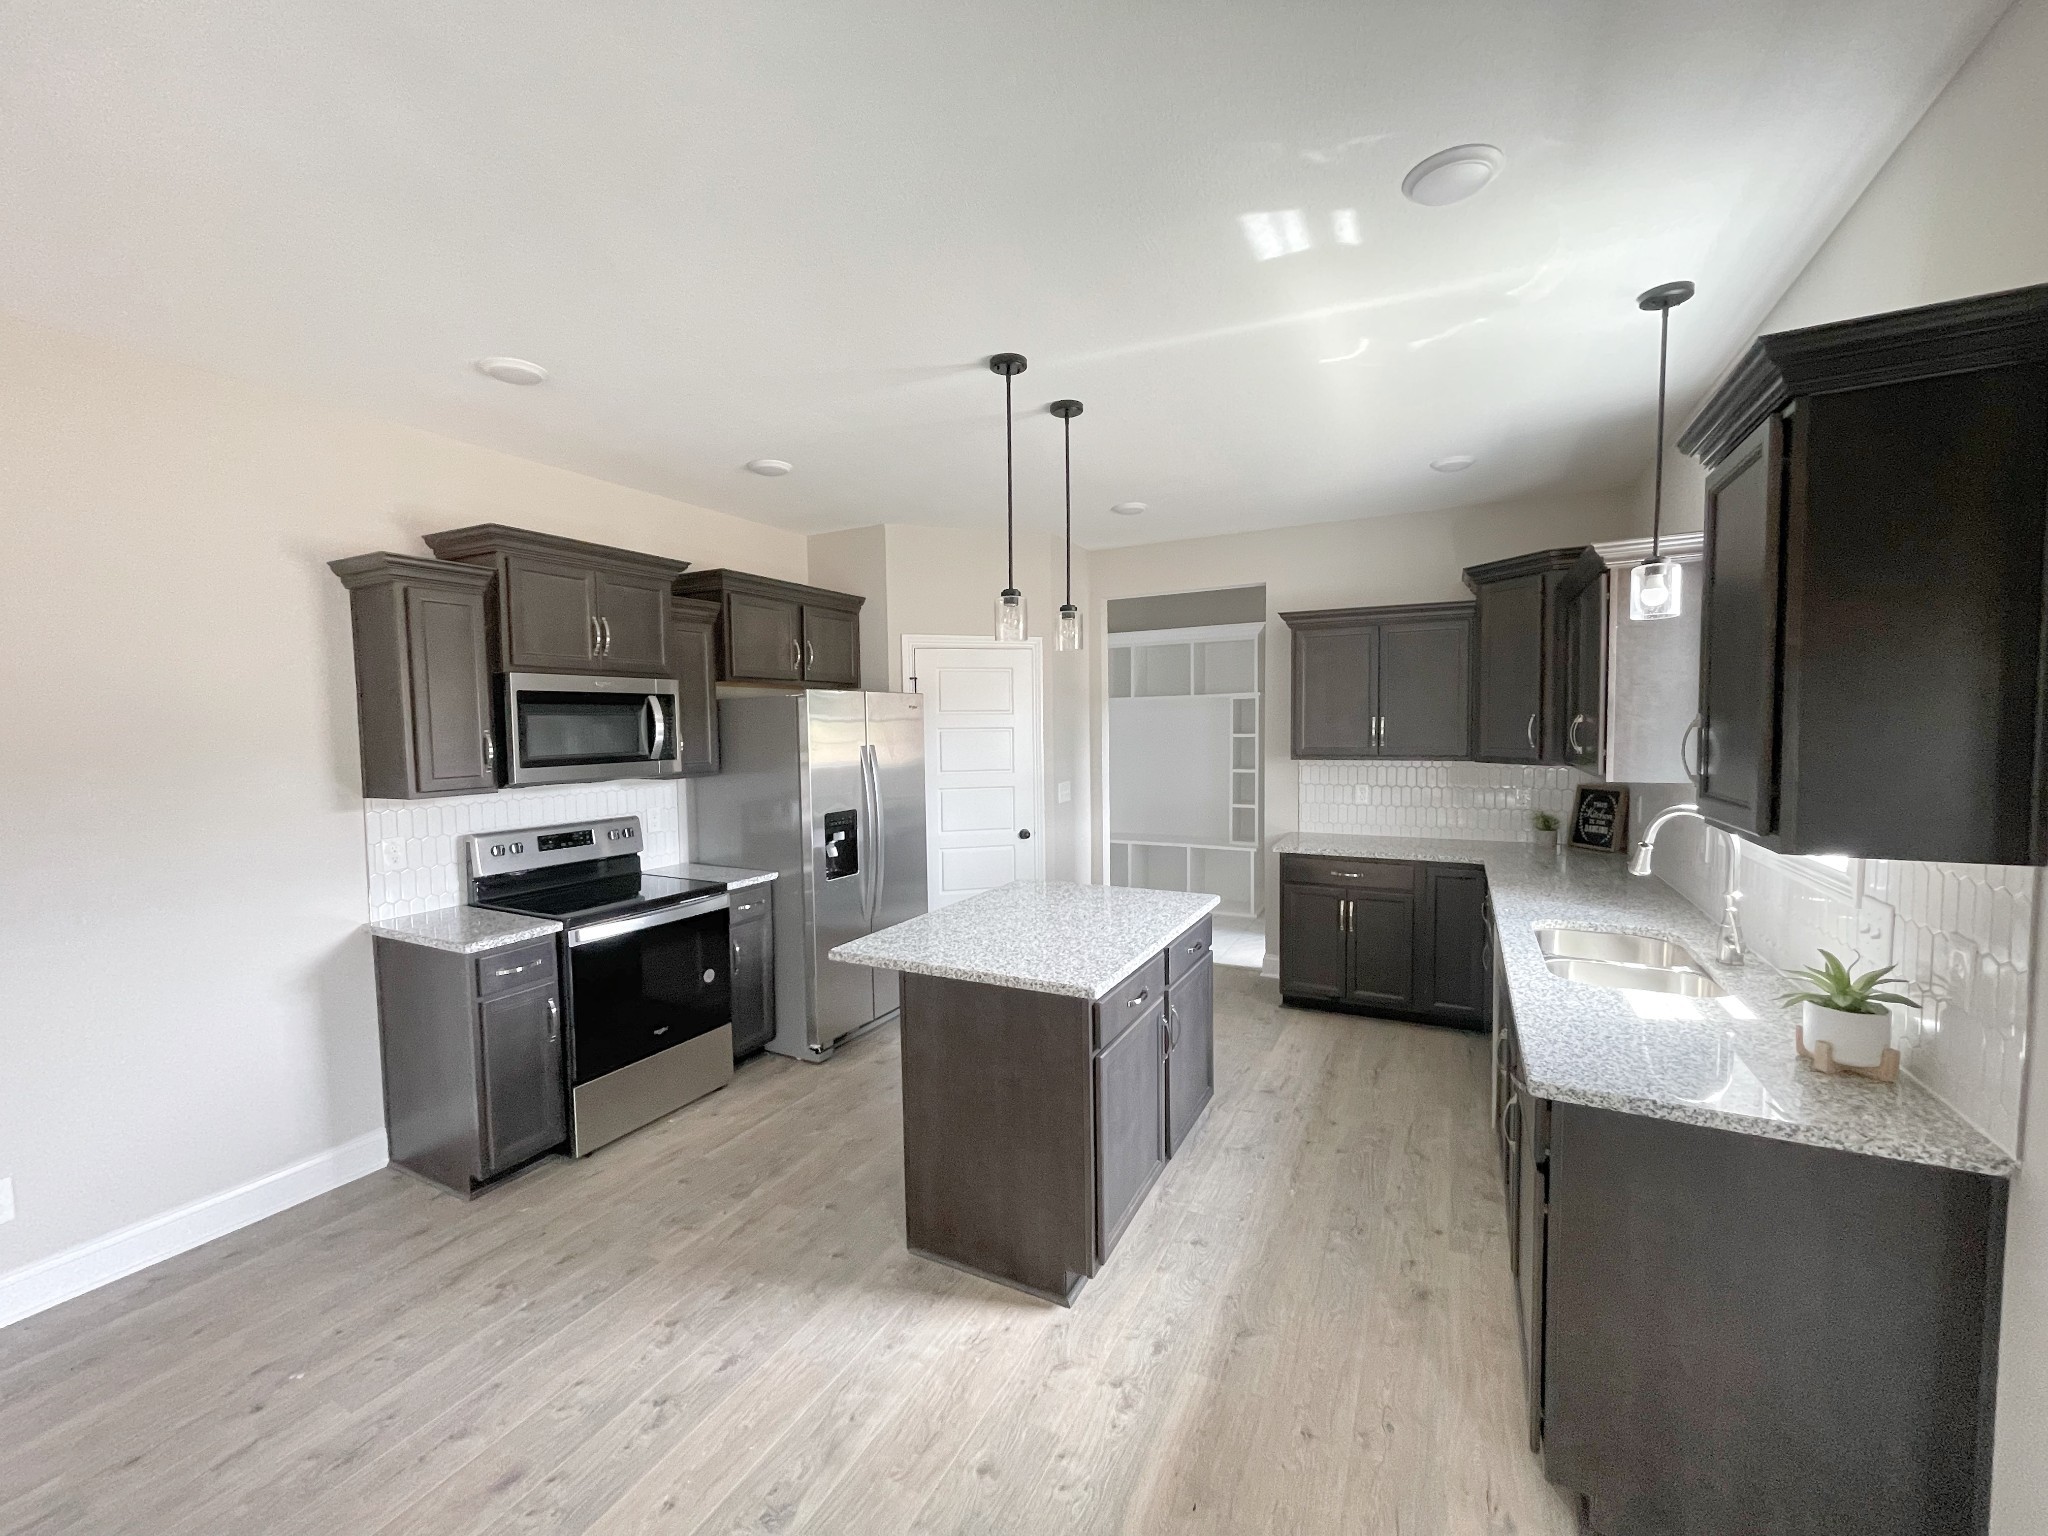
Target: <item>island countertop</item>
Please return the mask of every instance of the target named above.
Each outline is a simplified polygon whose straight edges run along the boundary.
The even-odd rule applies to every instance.
[[[1094,1000],[1099,999],[1220,903],[1214,895],[1068,883],[1017,881],[835,947],[828,955],[833,961]]]
[[[2016,1170],[2016,1161],[1918,1084],[1903,1076],[1896,1084],[1817,1072],[1796,1055],[1793,1011],[1779,1000],[1789,987],[1782,976],[1755,956],[1743,967],[1719,963],[1717,926],[1658,879],[1629,877],[1618,855],[1573,851],[1560,855],[1531,844],[1299,833],[1277,839],[1275,853],[1478,865],[1485,869],[1529,1090],[1536,1096],[1819,1146],[2003,1177]],[[1547,969],[1533,930],[1551,924],[1670,937],[1680,941],[1727,992],[1721,998],[1687,999],[1613,990],[1564,980]]]

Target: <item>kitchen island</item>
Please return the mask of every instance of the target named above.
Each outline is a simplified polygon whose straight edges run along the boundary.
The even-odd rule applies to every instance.
[[[1171,1155],[1182,1145],[1214,1092],[1210,914],[1216,896],[1051,882],[1017,882],[838,946],[831,960],[900,971],[906,1238],[912,1251],[1068,1306],[1109,1257]]]

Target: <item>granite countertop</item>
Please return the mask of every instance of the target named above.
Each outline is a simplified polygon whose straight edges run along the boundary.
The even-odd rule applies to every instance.
[[[469,906],[451,906],[370,923],[372,935],[462,954],[474,954],[551,936],[561,931],[560,921]]]
[[[1481,865],[1486,871],[1528,1084],[1536,1096],[1860,1153],[1999,1176],[2013,1174],[2018,1163],[1920,1086],[1904,1077],[1896,1084],[1818,1073],[1797,1056],[1794,1041],[1795,1010],[1779,1002],[1788,985],[1778,973],[1753,955],[1743,967],[1718,963],[1718,926],[1658,879],[1629,877],[1620,856],[1576,851],[1559,855],[1531,844],[1292,833],[1277,840],[1275,852]],[[1548,972],[1532,930],[1550,923],[1676,938],[1728,992],[1724,998],[1693,999],[1620,991],[1567,981]]]
[[[776,872],[700,863],[685,863],[673,865],[649,868],[646,873],[683,878],[723,882],[728,889],[738,889],[772,881],[777,878]]]
[[[1220,903],[1214,895],[1021,880],[836,947],[828,955],[834,961],[1097,1000]]]
[[[441,908],[370,923],[373,935],[462,954],[474,954],[553,935],[563,928],[559,921],[464,905]],[[723,882],[728,889],[739,889],[776,880],[775,872],[693,863],[650,869],[647,873]]]

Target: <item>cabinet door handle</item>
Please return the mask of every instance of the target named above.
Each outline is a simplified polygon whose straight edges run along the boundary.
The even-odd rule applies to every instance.
[[[791,643],[792,653],[791,665],[794,671],[800,673],[802,669],[802,655],[801,642],[793,636]]]
[[[556,997],[550,996],[547,1000],[547,1008],[549,1020],[548,1042],[552,1044],[557,1043],[559,1035],[559,1007]]]
[[[807,673],[815,668],[814,648],[811,640],[805,639],[803,643],[804,666]]]
[[[1696,714],[1689,723],[1681,740],[1680,750],[1681,764],[1697,789],[1703,776],[1704,758],[1704,714]],[[1694,741],[1697,732],[1701,750],[1698,755],[1698,761],[1688,761],[1687,746]]]
[[[482,732],[482,748],[484,768],[487,774],[495,774],[496,751],[493,731],[487,726]]]
[[[1340,931],[1349,934],[1352,927],[1352,901],[1347,898],[1342,901],[1340,908]]]
[[[601,639],[600,620],[593,614],[589,620],[590,628],[589,655],[594,659],[601,655]]]
[[[1580,745],[1578,739],[1578,732],[1581,725],[1588,722],[1588,717],[1583,714],[1575,714],[1569,724],[1567,736],[1569,749],[1573,756],[1579,755],[1584,750]]]
[[[600,624],[602,632],[602,655],[608,658],[612,645],[612,637],[608,616],[600,618]]]
[[[1526,732],[1529,747],[1532,752],[1539,751],[1536,739],[1536,732],[1537,714],[1532,712],[1528,718]]]

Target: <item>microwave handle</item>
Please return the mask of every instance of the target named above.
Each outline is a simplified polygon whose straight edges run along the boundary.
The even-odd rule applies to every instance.
[[[645,699],[652,714],[652,744],[650,757],[658,763],[666,757],[667,733],[667,719],[659,694],[648,694]]]

